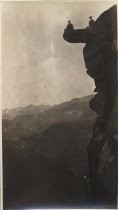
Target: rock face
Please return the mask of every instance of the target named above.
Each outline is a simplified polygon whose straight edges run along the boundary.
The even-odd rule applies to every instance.
[[[93,27],[88,27],[84,29],[71,29],[66,28],[63,36],[65,40],[71,43],[79,43],[81,42],[86,44],[83,50],[84,60],[88,75],[94,79],[96,87],[94,91],[96,92],[95,97],[91,100],[89,104],[91,109],[97,113],[97,117],[93,127],[93,134],[90,142],[87,149],[88,154],[89,166],[89,175],[91,183],[91,187],[94,195],[98,197],[102,195],[108,196],[114,193],[116,196],[117,171],[116,173],[117,164],[116,166],[117,152],[116,147],[118,135],[118,128],[112,124],[117,124],[113,122],[113,110],[117,111],[116,110],[117,104],[117,52],[115,43],[117,38],[117,6],[115,5],[103,13],[99,17],[95,22]],[[100,158],[103,157],[101,153],[104,145],[106,145],[106,141],[110,151],[106,150],[109,154],[105,163],[102,167],[100,163]],[[103,172],[105,173],[109,181],[109,187],[105,188],[105,181],[104,177]]]

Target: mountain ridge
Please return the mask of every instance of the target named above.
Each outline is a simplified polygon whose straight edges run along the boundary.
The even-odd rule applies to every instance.
[[[26,114],[28,115],[33,114],[37,114],[46,110],[50,108],[52,106],[48,105],[40,105],[36,106],[31,104],[24,107],[20,107],[11,109],[4,109],[2,115],[3,119],[12,119],[17,116]]]
[[[64,202],[71,203],[72,200],[80,206],[82,204],[88,204],[88,200],[91,196],[90,186],[90,182],[88,179],[88,165],[87,152],[86,150],[92,134],[93,121],[95,120],[95,113],[89,109],[89,102],[90,96],[82,101],[77,99],[74,99],[68,102],[53,107],[39,114],[18,116],[12,120],[3,120],[3,143],[4,187],[4,197],[12,209],[16,204],[16,208],[20,208],[27,203],[31,205],[37,204],[40,205],[48,204],[55,202],[64,204]],[[108,177],[110,177],[110,172],[109,167],[104,170],[109,173]],[[100,160],[104,163],[105,159],[104,157]],[[101,176],[105,178],[106,174]],[[105,150],[104,154],[106,154],[107,150]],[[112,182],[108,183],[112,186]]]
[[[9,140],[11,135],[11,133],[16,133],[15,138],[13,135],[11,138],[16,139],[16,135],[18,138],[19,133],[20,134],[19,138],[22,136],[28,136],[34,133],[38,135],[39,135],[45,130],[49,127],[56,123],[63,122],[79,121],[84,122],[94,118],[94,114],[90,109],[88,105],[89,101],[89,99],[93,96],[88,96],[90,97],[85,97],[81,99],[73,99],[70,101],[57,105],[54,106],[41,112],[35,113],[25,114],[27,113],[20,115],[20,114],[15,116],[10,122],[9,119],[3,119],[3,139],[6,139],[6,135]],[[17,135],[17,131],[19,131],[18,133]]]

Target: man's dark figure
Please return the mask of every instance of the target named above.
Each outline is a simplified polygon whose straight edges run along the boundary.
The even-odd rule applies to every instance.
[[[73,30],[74,28],[73,24],[69,21],[71,20],[68,21],[67,29],[69,30]]]
[[[90,15],[89,20],[90,18],[89,23],[89,27],[93,28],[94,26],[94,22],[96,22],[92,19],[92,15],[91,17]]]

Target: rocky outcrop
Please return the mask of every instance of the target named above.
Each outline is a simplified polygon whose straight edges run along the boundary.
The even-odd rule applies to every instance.
[[[116,113],[116,109],[115,102],[117,105],[117,52],[116,48],[117,30],[117,7],[115,4],[113,7],[101,14],[95,22],[93,27],[88,27],[84,29],[72,29],[66,28],[63,36],[65,40],[71,43],[81,43],[81,42],[86,44],[83,51],[84,59],[88,75],[94,79],[96,87],[94,91],[96,93],[94,98],[89,103],[91,109],[97,113],[97,117],[94,124],[93,129],[93,134],[90,142],[87,149],[88,154],[89,166],[89,176],[92,190],[94,195],[98,197],[103,197],[103,195],[107,197],[113,195],[116,197],[116,192],[117,174],[116,170],[117,166],[117,150],[116,148],[118,135],[116,125],[116,123],[113,123],[113,109]],[[101,165],[100,159],[103,157],[101,153],[103,150],[105,144],[105,151],[109,154],[104,165]],[[106,176],[108,179],[110,184],[106,186],[104,177]],[[109,151],[106,147],[106,141],[109,149]]]

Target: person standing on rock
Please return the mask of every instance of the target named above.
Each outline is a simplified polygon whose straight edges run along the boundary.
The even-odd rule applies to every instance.
[[[89,22],[89,27],[93,28],[94,26],[95,21],[91,18],[93,17],[91,16],[88,18],[90,19]]]
[[[73,30],[74,28],[73,24],[69,21],[71,20],[68,21],[67,29],[69,30]]]

